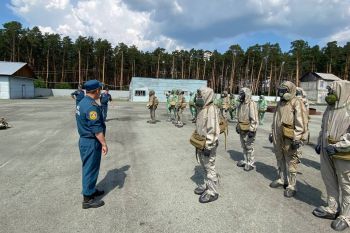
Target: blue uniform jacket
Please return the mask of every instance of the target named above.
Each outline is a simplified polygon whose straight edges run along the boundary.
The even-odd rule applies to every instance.
[[[106,126],[105,125],[100,107],[95,101],[95,100],[88,96],[85,96],[79,103],[76,109],[76,117],[78,132],[80,136],[80,137],[87,138],[95,138],[95,134],[101,132],[105,133]]]
[[[76,104],[78,105],[81,100],[85,97],[85,95],[84,91],[81,91],[78,90],[74,91],[71,95],[71,96],[75,96],[76,100]]]
[[[111,95],[110,94],[102,93],[100,99],[101,105],[107,106],[109,101],[112,101]]]

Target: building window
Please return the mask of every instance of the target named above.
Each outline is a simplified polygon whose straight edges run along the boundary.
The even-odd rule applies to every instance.
[[[322,80],[320,80],[320,83],[319,87],[321,88],[325,88],[324,81]]]
[[[144,90],[135,90],[135,96],[146,96],[146,91]]]

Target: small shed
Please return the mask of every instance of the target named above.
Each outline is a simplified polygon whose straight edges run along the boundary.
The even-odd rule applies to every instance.
[[[0,61],[0,99],[9,99],[30,98],[34,98],[34,82],[35,76],[34,72],[30,66],[26,63],[18,62],[8,62]]]
[[[167,79],[153,78],[137,77],[133,77],[130,83],[129,89],[130,93],[130,101],[137,102],[147,102],[148,100],[149,91],[153,89],[160,102],[166,102],[166,93],[174,89],[182,89],[185,93],[185,97],[188,102],[189,98],[189,92],[196,92],[196,90],[204,86],[207,86],[207,80],[180,79]]]
[[[324,104],[325,102],[325,98],[328,92],[327,87],[328,85],[334,81],[336,81],[341,80],[341,79],[333,74],[329,73],[325,73],[309,72],[302,76],[300,80],[300,86],[307,94],[308,100],[315,103],[320,104]]]

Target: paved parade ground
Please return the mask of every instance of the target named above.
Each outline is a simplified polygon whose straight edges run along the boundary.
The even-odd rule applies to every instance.
[[[150,114],[144,103],[114,102],[109,111],[107,126],[107,141],[109,148],[109,155],[103,158],[97,187],[106,191],[103,200],[107,203],[102,208],[83,210],[81,206],[81,163],[78,148],[78,138],[75,119],[75,101],[69,98],[0,101],[0,115],[7,118],[13,128],[0,131],[0,233],[25,232],[133,232],[269,232],[331,232],[330,224],[332,220],[324,220],[314,217],[311,212],[317,206],[324,203],[324,186],[321,178],[319,158],[313,149],[313,145],[304,146],[297,182],[298,193],[293,199],[284,198],[282,189],[270,189],[269,184],[276,176],[276,164],[271,145],[267,140],[273,114],[267,113],[265,125],[258,129],[255,148],[256,170],[247,173],[235,163],[243,157],[238,135],[234,131],[235,123],[230,123],[227,152],[224,148],[224,137],[220,135],[220,143],[217,155],[217,170],[221,177],[218,200],[208,204],[199,204],[197,195],[192,192],[197,182],[201,182],[201,169],[195,160],[194,149],[189,143],[189,138],[194,128],[187,108],[185,118],[187,124],[182,128],[177,128],[167,121],[164,106],[160,107],[156,113],[159,121],[156,125],[146,124]],[[312,116],[310,125],[311,135],[311,143],[315,143],[320,127],[322,116]]]

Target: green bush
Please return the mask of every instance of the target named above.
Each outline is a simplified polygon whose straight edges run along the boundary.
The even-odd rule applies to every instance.
[[[34,87],[37,88],[45,88],[46,87],[45,82],[40,76],[39,78],[34,80]]]
[[[72,88],[70,84],[68,83],[59,83],[55,84],[54,88],[57,89],[71,89]]]

